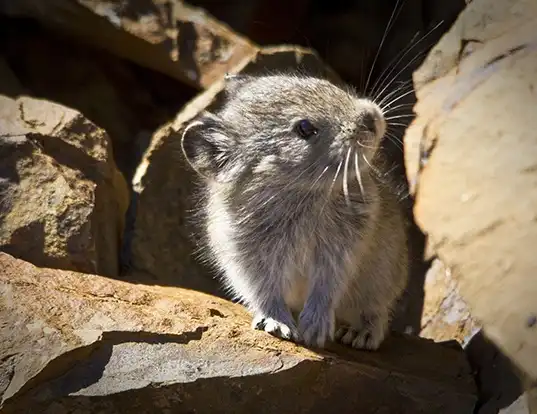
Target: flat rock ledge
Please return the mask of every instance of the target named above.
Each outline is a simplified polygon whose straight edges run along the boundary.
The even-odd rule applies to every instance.
[[[178,288],[139,285],[76,272],[40,268],[0,252],[0,392],[2,413],[124,413],[126,409],[134,409],[138,413],[174,413],[178,412],[201,413],[323,413],[327,412],[392,413],[471,413],[475,402],[474,384],[464,354],[455,342],[439,343],[419,338],[391,337],[379,352],[360,352],[334,345],[319,353],[250,329],[250,317],[241,306],[199,292]]]

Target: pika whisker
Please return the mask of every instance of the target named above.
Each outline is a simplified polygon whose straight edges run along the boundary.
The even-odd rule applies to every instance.
[[[356,139],[355,144],[363,148],[370,149],[375,149],[375,147],[373,146],[369,146],[362,143],[358,140],[357,141]]]
[[[391,133],[388,132],[384,135],[393,143],[402,151],[404,150],[403,145],[400,139]]]
[[[408,127],[408,125],[403,123],[401,123],[390,122],[388,123],[388,127],[391,126],[397,126]]]
[[[385,115],[387,115],[400,109],[404,108],[408,108],[408,107],[412,108],[414,105],[414,103],[407,103],[405,104],[401,104],[394,107],[388,108],[384,108],[386,109],[385,112],[382,113]]]
[[[434,31],[444,23],[441,21],[421,37],[418,41],[413,44],[411,43],[407,46],[406,51],[403,49],[404,52],[395,64],[391,65],[391,61],[386,68],[387,69],[391,66],[391,68],[384,78],[384,80],[379,84],[378,89],[380,89],[397,66],[407,54],[424,40]],[[402,72],[418,58],[428,50],[426,49],[417,53],[416,56],[395,75],[393,76],[392,80],[385,85],[381,91],[375,94],[375,89],[372,90],[372,96],[380,96],[394,81]],[[379,77],[379,79],[382,79],[384,75],[384,70]],[[397,55],[393,58],[396,59]]]
[[[394,96],[399,96],[399,94],[401,94],[409,92],[409,93],[414,91],[413,86],[413,85],[409,83],[409,84],[396,88],[384,96],[378,103],[378,105],[382,108],[383,112],[383,113],[387,110],[389,109],[391,104],[396,102],[396,100],[391,102],[387,104],[384,103]]]
[[[316,179],[315,179],[310,188],[309,191],[311,191],[313,190],[315,186],[323,176],[330,167],[331,166],[326,166]]]
[[[319,181],[329,169],[331,165],[327,165],[319,175],[314,181],[309,189],[304,195],[301,199],[299,203],[297,208],[301,207],[304,202],[311,194],[310,194],[315,187],[316,185]]]
[[[404,4],[404,0],[400,8],[398,9],[399,4],[401,0],[397,0],[385,30],[382,37],[374,59],[369,72],[366,82],[364,90],[367,91],[373,70],[384,43],[389,32],[394,23],[402,9]]]
[[[345,162],[343,176],[343,189],[346,202],[348,207],[350,207],[350,201],[348,187],[348,169],[349,161],[351,153],[351,147],[349,147],[346,157]]]
[[[383,100],[406,89],[411,89],[413,88],[413,84],[412,79],[407,79],[409,80],[402,81],[398,81],[396,86],[393,87],[388,90],[384,95],[380,95],[376,96],[375,101],[383,102]]]
[[[394,99],[385,106],[388,106],[398,101],[408,95],[414,92],[414,90],[412,89]],[[379,106],[381,105],[379,102]]]
[[[320,210],[319,215],[321,215],[324,210],[324,209],[330,200],[331,195],[334,187],[339,175],[341,168],[343,164],[343,161],[340,161],[336,170],[335,174],[333,178],[330,186],[328,190],[325,202]]]
[[[356,150],[354,154],[354,159],[355,173],[357,178],[361,193],[363,198],[366,196],[363,184],[359,166],[358,156]]]
[[[343,161],[340,161],[338,165],[337,169],[331,184],[328,192],[329,194],[330,195],[336,182],[343,163]]]
[[[380,171],[371,164],[365,155],[366,154],[362,154],[362,157],[366,163],[371,169],[371,170],[375,172],[376,175],[380,177],[383,174]]]
[[[402,115],[398,115],[390,117],[384,118],[388,121],[390,120],[404,118],[413,117],[416,115],[412,114],[406,114]]]

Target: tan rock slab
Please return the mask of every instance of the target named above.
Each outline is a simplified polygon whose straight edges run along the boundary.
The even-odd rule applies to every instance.
[[[537,52],[537,3],[532,0],[473,0],[450,30],[432,51],[414,78],[418,100],[415,110],[417,118],[405,136],[407,172],[416,197],[415,215],[417,222],[428,236],[433,248],[452,273],[472,314],[484,327],[485,334],[531,376],[537,379],[537,290],[535,246],[537,242]]]
[[[379,352],[365,352],[334,346],[322,354],[250,329],[250,318],[241,306],[204,294],[179,288],[137,285],[93,275],[39,268],[0,252],[0,379],[3,413],[123,413],[130,410],[140,413],[164,412],[232,413],[307,413],[343,412],[378,413],[432,413],[458,414],[471,412],[475,401],[473,381],[465,358],[459,347],[417,338],[393,337],[386,342]]]

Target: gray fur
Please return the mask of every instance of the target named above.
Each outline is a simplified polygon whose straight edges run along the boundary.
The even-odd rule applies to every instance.
[[[386,334],[392,308],[405,287],[407,278],[407,255],[404,223],[396,197],[389,185],[377,176],[381,139],[385,131],[385,121],[378,107],[370,101],[321,79],[287,75],[230,78],[226,102],[216,114],[206,114],[186,128],[182,141],[184,153],[190,164],[203,178],[203,224],[207,237],[207,255],[222,274],[225,285],[254,315],[253,326],[281,337],[320,347],[329,339],[337,339],[356,348],[377,349]],[[309,119],[319,130],[316,136],[306,141],[296,132],[295,123],[301,119]],[[365,119],[368,114],[375,118],[376,133],[367,129]]]

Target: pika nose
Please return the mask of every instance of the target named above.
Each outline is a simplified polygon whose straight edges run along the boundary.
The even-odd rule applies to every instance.
[[[363,115],[362,122],[363,127],[364,127],[370,132],[376,135],[377,129],[376,121],[377,121],[376,117],[373,113],[369,112],[368,112]]]

